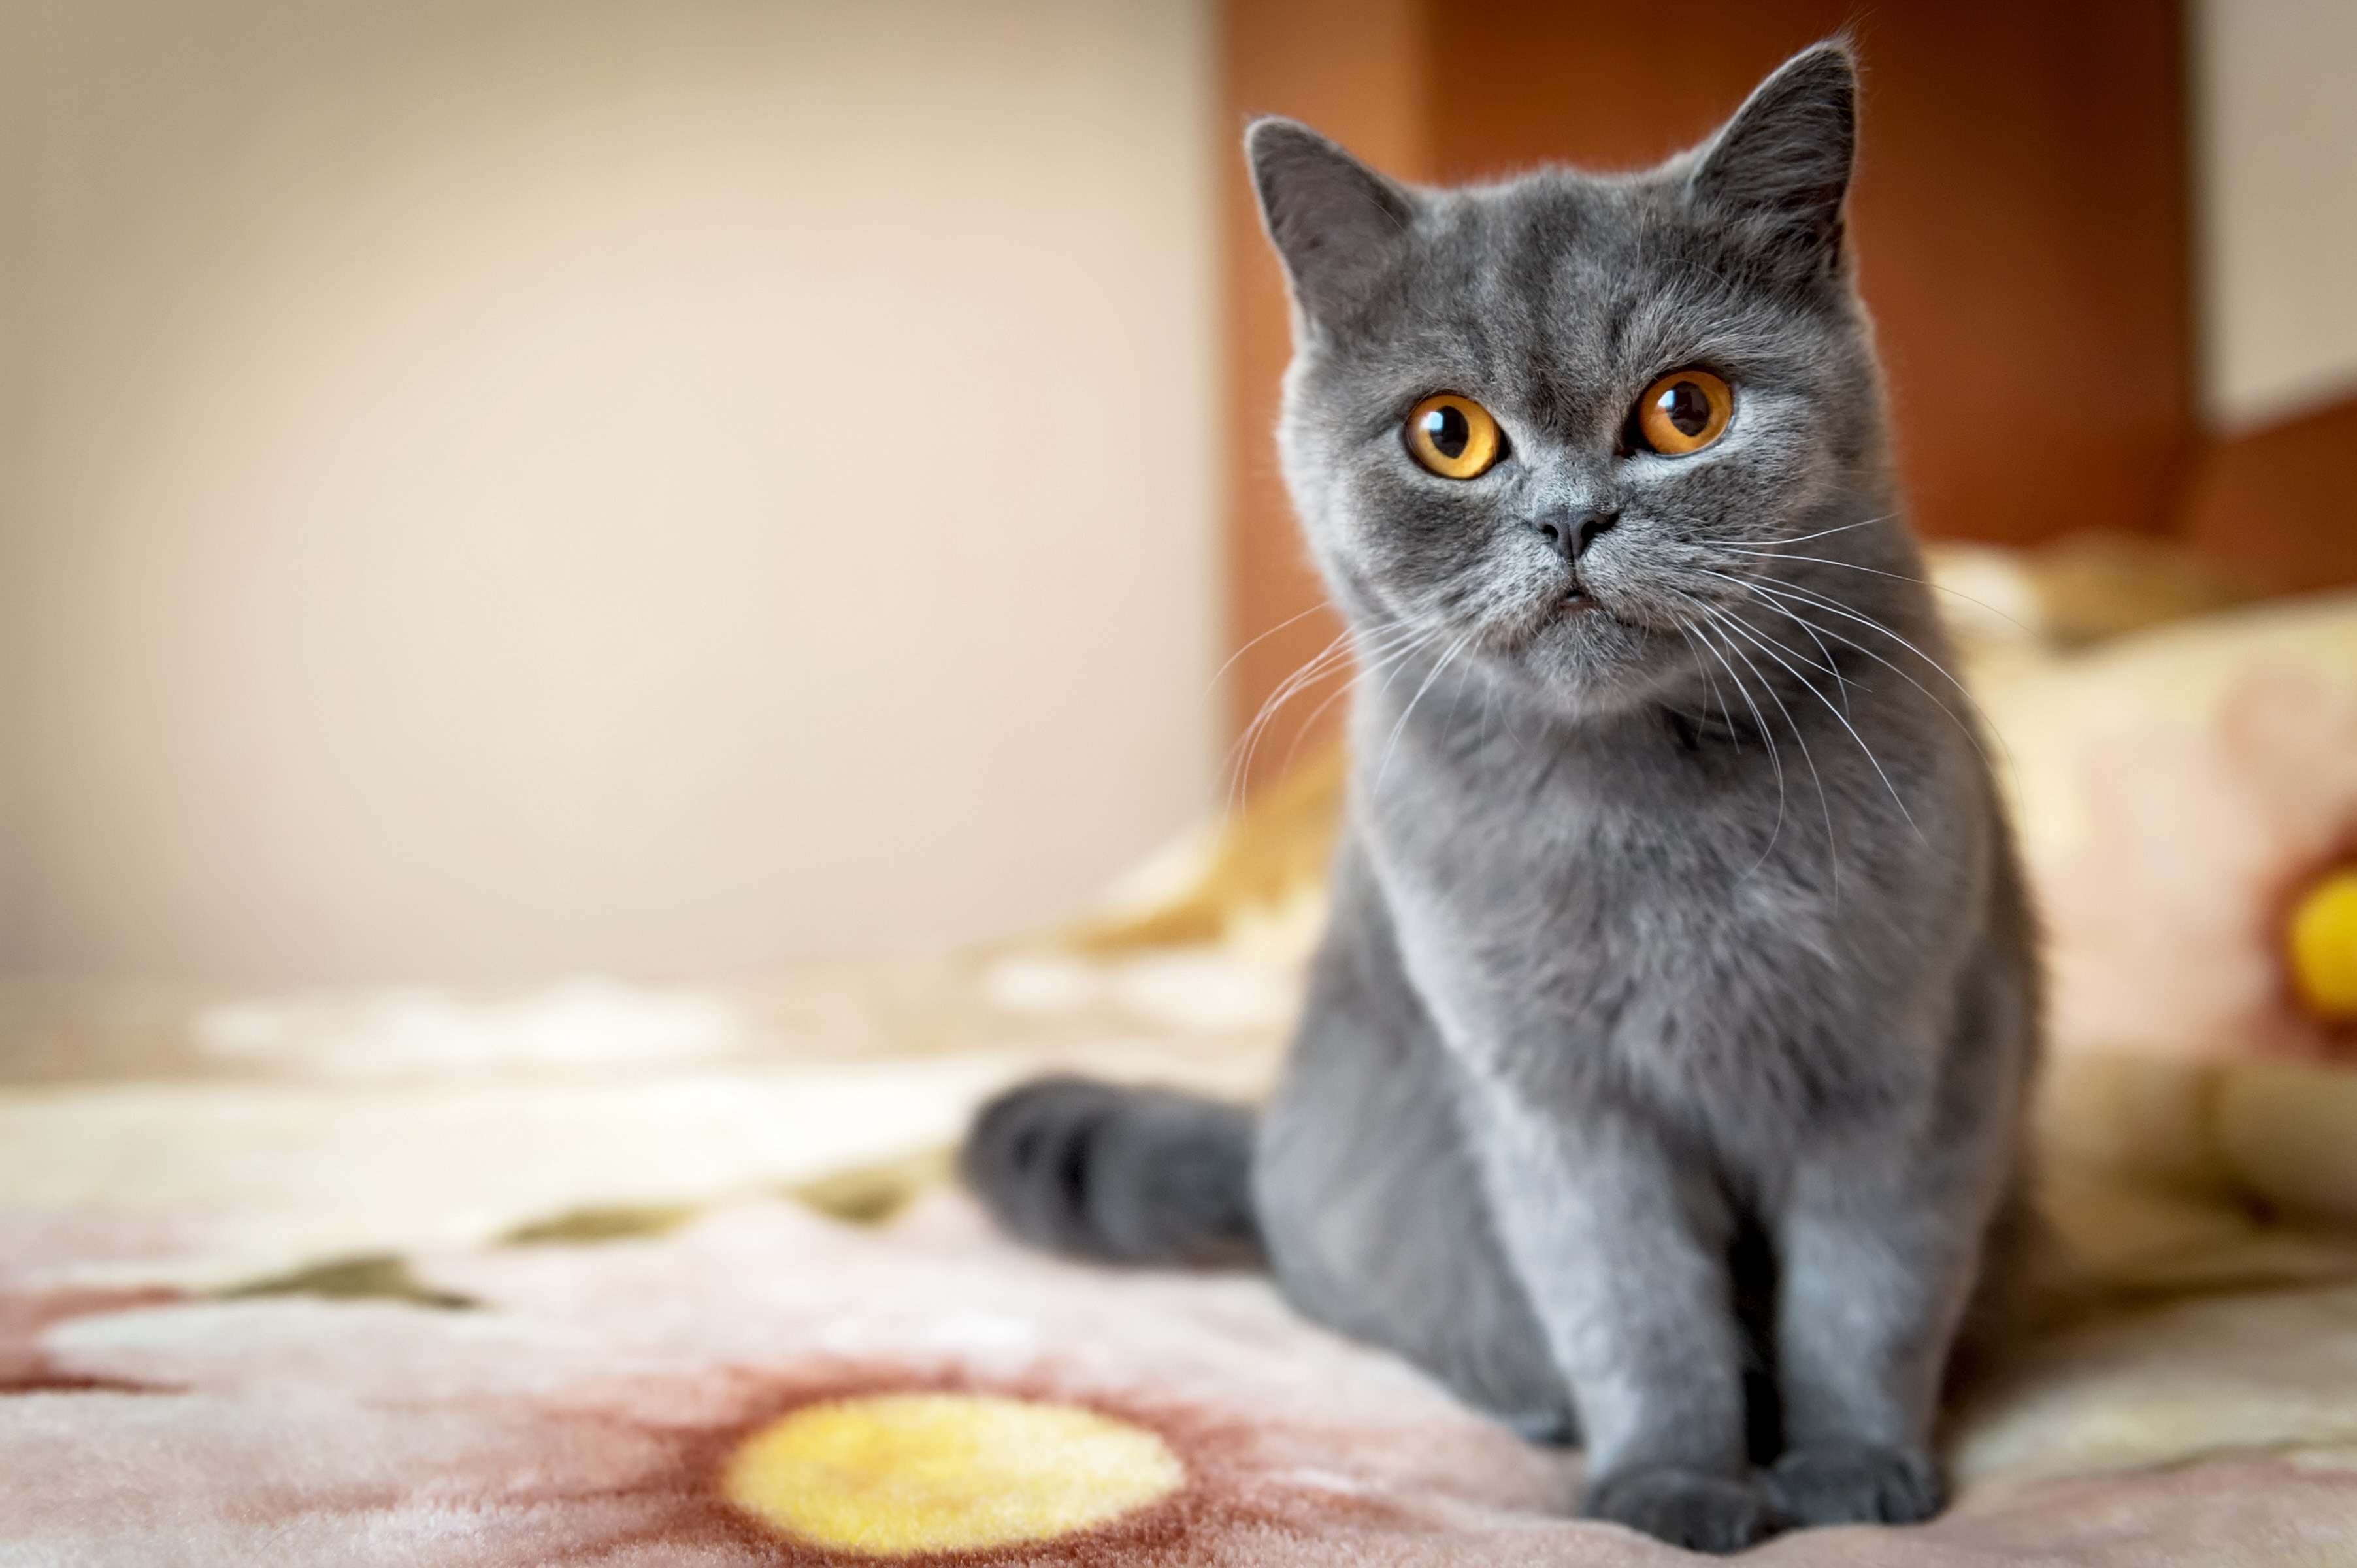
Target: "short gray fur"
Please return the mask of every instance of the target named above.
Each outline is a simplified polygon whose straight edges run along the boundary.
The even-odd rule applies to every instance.
[[[1931,1434],[1943,1372],[1995,1227],[2016,1194],[2021,1103],[2035,1052],[2039,987],[2021,882],[1986,759],[1898,508],[1869,327],[1854,291],[1842,218],[1853,153],[1855,75],[1846,49],[1827,44],[1788,62],[1709,144],[1636,177],[1547,170],[1491,187],[1427,191],[1388,181],[1302,125],[1264,119],[1246,140],[1265,217],[1297,306],[1279,447],[1310,548],[1349,623],[1359,664],[1349,823],[1303,1024],[1247,1158],[1232,1109],[1200,1103],[1200,1144],[1176,1209],[1231,1217],[1200,1244],[1141,1246],[1135,1145],[1183,1144],[1181,1101],[1140,1102],[1140,1136],[1069,1082],[1017,1090],[992,1112],[1029,1139],[1022,1174],[1005,1132],[969,1144],[968,1178],[1002,1215],[1063,1206],[1063,1228],[1024,1226],[1051,1246],[1132,1261],[1259,1245],[1288,1296],[1307,1314],[1409,1357],[1482,1409],[1588,1450],[1583,1510],[1701,1549],[1735,1550],[1788,1524],[1921,1519],[1942,1506]],[[1678,458],[1631,445],[1631,407],[1657,375],[1698,365],[1735,388],[1736,414],[1717,445]],[[1427,473],[1402,443],[1408,410],[1442,391],[1479,401],[1505,429],[1509,456],[1469,481]]]

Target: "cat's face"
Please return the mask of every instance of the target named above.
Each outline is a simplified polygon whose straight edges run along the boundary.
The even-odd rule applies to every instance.
[[[1838,49],[1816,49],[1784,68],[1708,146],[1644,177],[1603,180],[1553,170],[1494,188],[1414,193],[1380,179],[1299,126],[1264,121],[1250,144],[1269,225],[1294,283],[1299,340],[1282,433],[1286,467],[1315,551],[1371,649],[1445,650],[1579,710],[1640,700],[1695,670],[1696,637],[1740,637],[1708,618],[1760,570],[1749,550],[1850,519],[1829,515],[1882,460],[1870,347],[1841,258],[1840,212],[1850,165],[1851,67]]]

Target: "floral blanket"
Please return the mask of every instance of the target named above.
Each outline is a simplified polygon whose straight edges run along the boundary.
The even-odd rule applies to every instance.
[[[86,1300],[17,1352],[18,1384],[0,1427],[0,1563],[93,1564],[754,1564],[942,1559],[1014,1563],[1654,1563],[1684,1555],[1617,1528],[1565,1519],[1577,1456],[1532,1447],[1462,1409],[1402,1364],[1303,1325],[1258,1277],[1109,1273],[1030,1256],[991,1238],[962,1198],[941,1193],[885,1230],[864,1230],[780,1202],[733,1205],[663,1237],[420,1255],[410,1262],[412,1299]],[[1927,1527],[1808,1531],[1760,1548],[1761,1562],[1804,1563],[2312,1564],[2357,1559],[2357,1282],[2283,1292],[2185,1296],[2058,1335],[1957,1430],[1961,1500]]]
[[[647,987],[584,980],[526,994],[256,998],[0,987],[0,1565],[1002,1563],[1654,1563],[1681,1554],[1617,1528],[1568,1519],[1578,1455],[1531,1446],[1461,1408],[1405,1365],[1306,1325],[1258,1277],[1082,1269],[1006,1245],[944,1180],[947,1145],[974,1102],[1018,1075],[1055,1067],[1250,1095],[1267,1077],[1285,1032],[1333,816],[1332,768],[1310,767],[1265,811],[1177,847],[1085,928],[988,954]],[[2327,600],[2170,626],[2072,653],[1995,641],[1974,659],[2054,945],[2056,1053],[2037,1104],[2042,1208],[2060,1246],[2033,1318],[1957,1388],[1944,1437],[1958,1499],[1923,1527],[1801,1531],[1755,1550],[1777,1564],[2317,1564],[2357,1562],[2357,603]]]

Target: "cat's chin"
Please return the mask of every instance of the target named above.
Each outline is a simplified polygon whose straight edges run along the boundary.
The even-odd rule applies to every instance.
[[[1607,604],[1588,596],[1579,607],[1560,607],[1509,659],[1513,681],[1542,705],[1562,716],[1576,718],[1601,717],[1653,703],[1664,682],[1666,666],[1659,652],[1657,638],[1641,624],[1617,617]]]
[[[1555,599],[1533,618],[1535,622],[1526,639],[1526,653],[1544,659],[1567,659],[1587,667],[1619,664],[1640,653],[1650,640],[1642,625],[1618,613],[1611,602],[1587,592],[1574,592]]]
[[[1584,589],[1575,588],[1528,604],[1494,628],[1488,641],[1522,658],[1546,657],[1559,651],[1577,653],[1616,640],[1623,632],[1637,629],[1616,614],[1609,602]]]

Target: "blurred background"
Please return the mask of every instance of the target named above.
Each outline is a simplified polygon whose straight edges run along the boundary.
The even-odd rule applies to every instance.
[[[0,11],[5,643],[0,967],[75,975],[260,983],[519,980],[585,966],[666,971],[963,941],[1055,918],[1209,803],[1218,753],[1212,16],[1189,3],[780,5],[770,0],[9,0]]]
[[[235,986],[521,982],[587,968],[656,974],[966,943],[1042,927],[1222,800],[1233,739],[1275,686],[1330,635],[1285,512],[1267,438],[1286,324],[1232,149],[1250,113],[1301,115],[1399,177],[1454,181],[1552,159],[1632,167],[1696,140],[1792,49],[1847,25],[1866,63],[1864,154],[1854,226],[1889,371],[1910,501],[1932,535],[2024,545],[2093,531],[2173,542],[2259,593],[2357,581],[2356,10],[2344,0],[1695,1],[1646,22],[1593,0],[904,0],[858,6],[732,0],[0,0],[0,972]],[[1256,788],[1280,772],[1317,694],[1280,714],[1247,768]]]

